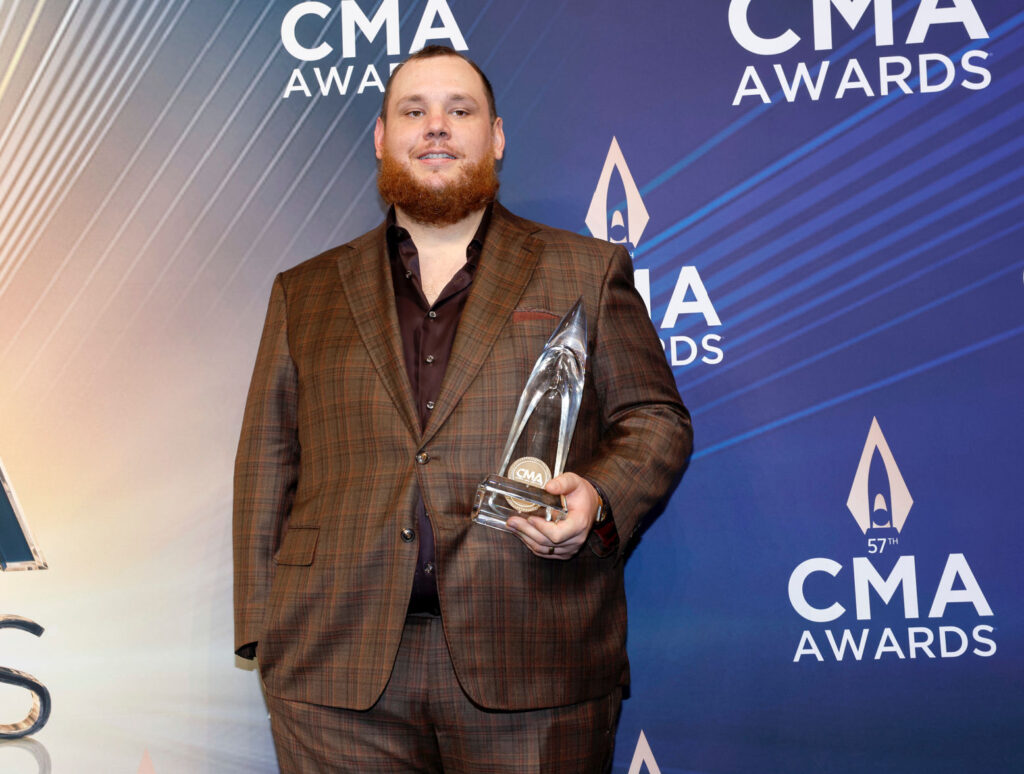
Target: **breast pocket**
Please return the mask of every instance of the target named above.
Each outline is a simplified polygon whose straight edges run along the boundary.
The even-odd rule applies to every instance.
[[[554,331],[558,323],[558,318],[551,312],[514,312],[512,323],[506,328],[512,347],[516,361],[521,369],[529,374],[543,350],[545,344]]]

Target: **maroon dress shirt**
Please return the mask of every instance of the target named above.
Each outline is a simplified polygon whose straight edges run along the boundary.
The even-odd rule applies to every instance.
[[[386,237],[405,364],[420,420],[421,428],[425,427],[437,399],[451,352],[460,318],[468,297],[491,218],[489,205],[466,252],[466,263],[450,280],[432,305],[428,303],[422,290],[418,251],[408,231],[397,224],[393,208],[388,212]],[[409,608],[409,614],[440,615],[437,591],[434,537],[422,497],[418,494],[415,513],[420,542]]]

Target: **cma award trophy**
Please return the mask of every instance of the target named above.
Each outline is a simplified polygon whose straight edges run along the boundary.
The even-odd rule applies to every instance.
[[[496,474],[489,476],[478,486],[472,512],[473,521],[503,531],[511,531],[506,522],[510,516],[543,515],[548,522],[566,519],[567,511],[562,497],[548,493],[542,488],[550,479],[562,474],[582,401],[587,351],[587,327],[581,297],[559,323],[545,345],[532,370],[520,399]]]

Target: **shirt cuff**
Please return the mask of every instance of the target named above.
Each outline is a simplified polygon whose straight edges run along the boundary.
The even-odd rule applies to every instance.
[[[605,518],[601,523],[593,525],[592,532],[600,542],[602,549],[601,554],[606,555],[617,549],[619,542],[619,536],[614,521],[610,503],[603,490],[591,479],[585,479],[592,485],[602,499]]]

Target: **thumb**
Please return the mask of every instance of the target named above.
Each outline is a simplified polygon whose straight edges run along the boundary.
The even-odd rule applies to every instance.
[[[567,494],[574,490],[578,485],[577,475],[570,473],[563,473],[547,482],[544,488],[548,493],[559,495]]]

